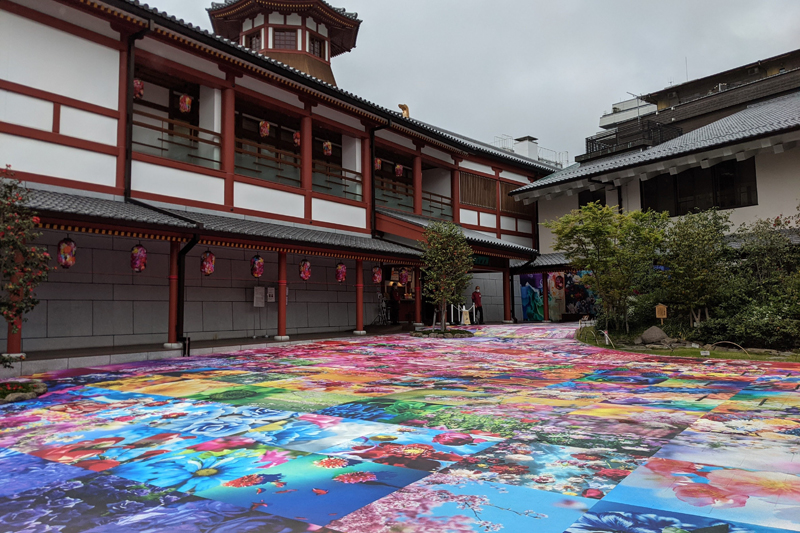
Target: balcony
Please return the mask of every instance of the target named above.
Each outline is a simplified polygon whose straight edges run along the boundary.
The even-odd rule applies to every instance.
[[[271,182],[296,187],[301,187],[300,159],[294,153],[278,149],[272,146],[243,139],[237,138],[235,150],[235,173]]]
[[[362,173],[346,169],[338,165],[323,161],[313,160],[312,186],[312,190],[318,192],[356,201],[362,201],[363,197],[362,190]]]
[[[448,197],[434,193],[423,191],[422,194],[422,213],[427,216],[440,219],[449,220],[453,220],[452,200]]]
[[[377,206],[387,207],[413,213],[414,209],[413,200],[414,200],[413,187],[409,185],[376,176],[374,176],[375,201]]]
[[[586,154],[574,158],[578,163],[603,156],[651,146],[657,145],[678,137],[683,134],[681,128],[659,123],[651,120],[643,120],[627,124],[623,124],[619,128],[586,138]]]
[[[205,129],[180,121],[137,110],[133,116],[133,130],[132,143],[134,151],[217,170],[220,168],[220,154],[221,144],[219,134],[210,130]]]

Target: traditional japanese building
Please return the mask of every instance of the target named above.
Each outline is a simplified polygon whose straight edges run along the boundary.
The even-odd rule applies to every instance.
[[[485,297],[498,313],[489,320],[511,320],[510,262],[535,260],[536,206],[513,201],[508,193],[560,169],[551,163],[469,139],[367,101],[336,86],[331,66],[336,56],[354,49],[361,20],[320,0],[240,0],[211,5],[212,34],[133,0],[3,0],[0,4],[0,164],[8,164],[31,191],[31,205],[40,215],[43,239],[58,266],[36,293],[41,301],[17,335],[8,336],[10,352],[163,343],[176,347],[182,338],[219,339],[270,335],[282,340],[299,333],[353,330],[360,332],[380,314],[378,299],[396,286],[402,294],[401,321],[422,322],[419,238],[430,220],[451,220],[461,225],[475,252],[475,273],[491,274],[495,292]]]

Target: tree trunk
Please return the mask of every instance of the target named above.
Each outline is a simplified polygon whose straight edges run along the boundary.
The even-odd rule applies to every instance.
[[[446,300],[442,299],[440,303],[441,328],[441,332],[445,332],[446,330]]]

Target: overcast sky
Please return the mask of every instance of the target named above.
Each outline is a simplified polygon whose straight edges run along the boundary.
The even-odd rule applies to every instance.
[[[412,117],[490,143],[496,135],[535,136],[544,148],[569,151],[570,159],[584,152],[584,138],[598,131],[598,119],[616,102],[629,98],[628,92],[643,94],[686,81],[686,59],[689,80],[800,48],[800,0],[671,0],[667,2],[615,0],[491,0],[330,0],[333,5],[357,12],[362,21],[356,49],[333,59],[332,67],[339,86],[368,100],[396,110],[399,103],[408,103]],[[205,0],[148,0],[150,5],[210,30]]]

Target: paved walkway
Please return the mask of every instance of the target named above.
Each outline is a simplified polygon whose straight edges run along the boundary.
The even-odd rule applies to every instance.
[[[714,533],[800,529],[800,365],[779,362],[707,361],[631,354],[582,345],[573,340],[574,328],[553,326],[475,326],[476,338],[421,340],[404,335],[336,340],[205,356],[59,371],[37,377],[47,379],[52,391],[36,401],[0,406],[0,531],[172,531],[293,533],[306,531],[363,533],[568,532],[680,533],[714,526]]]

